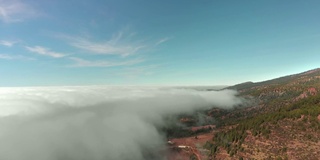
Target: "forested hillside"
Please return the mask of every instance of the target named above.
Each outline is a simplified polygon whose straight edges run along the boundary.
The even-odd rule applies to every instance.
[[[201,147],[197,147],[201,156],[197,156],[203,159],[207,158],[212,159],[317,159],[320,155],[320,93],[320,69],[316,69],[305,72],[258,83],[249,82],[229,87],[225,89],[234,89],[239,92],[239,96],[243,98],[245,102],[242,106],[238,106],[232,110],[212,109],[204,113],[215,119],[213,124],[217,126],[210,133],[204,133],[208,139]],[[189,130],[189,135],[201,135],[199,131],[195,134]],[[204,131],[209,132],[209,130]]]

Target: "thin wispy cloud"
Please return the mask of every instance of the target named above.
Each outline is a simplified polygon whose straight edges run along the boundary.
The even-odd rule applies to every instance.
[[[114,61],[96,60],[94,61],[82,59],[83,58],[74,57],[70,57],[68,58],[76,63],[70,66],[71,67],[106,67],[123,66],[127,66],[136,64],[140,63],[144,61],[143,59],[133,59],[125,61]]]
[[[29,51],[34,53],[42,55],[51,57],[56,58],[61,58],[67,56],[66,54],[52,51],[50,49],[40,46],[36,46],[32,47],[26,46],[25,48]]]
[[[0,59],[3,59],[10,60],[14,58],[6,54],[0,54]]]
[[[0,59],[9,60],[36,60],[33,58],[20,55],[16,55],[4,54],[0,54]]]
[[[7,47],[11,47],[18,42],[5,40],[0,40],[0,45],[7,46]]]
[[[92,42],[84,39],[80,39],[75,42],[70,43],[75,47],[86,50],[92,53],[97,54],[104,54],[113,55],[128,56],[135,53],[140,49],[144,47],[143,46],[139,46],[121,45],[111,44],[109,41],[105,42]]]
[[[156,42],[155,46],[157,46],[168,41],[169,40],[173,38],[171,37],[166,37],[164,38],[163,38]]]
[[[126,40],[131,37],[130,33],[127,37],[126,35],[125,37],[123,32],[119,32],[119,33],[113,36],[108,40],[102,41],[93,41],[86,38],[80,37],[76,37],[64,36],[64,37],[69,43],[72,46],[82,50],[91,54],[108,55],[117,55],[123,57],[125,57],[136,54],[137,52],[146,47],[146,45],[141,44],[135,41],[132,41]]]
[[[24,20],[26,18],[32,17],[32,16],[36,15],[36,13],[34,9],[30,6],[20,1],[16,0],[0,0],[0,20],[3,22],[7,23],[20,22]]]

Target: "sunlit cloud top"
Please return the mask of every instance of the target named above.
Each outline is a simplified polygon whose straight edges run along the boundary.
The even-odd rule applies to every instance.
[[[157,159],[161,160],[165,158],[163,153],[159,155],[159,150],[163,150],[165,138],[158,129],[166,124],[165,120],[167,116],[171,116],[183,113],[189,113],[196,110],[210,108],[214,106],[221,108],[231,108],[242,103],[242,99],[236,97],[237,92],[229,90],[208,92],[209,91],[198,91],[190,89],[162,87],[103,86],[88,86],[86,87],[58,87],[0,88],[0,154],[2,159],[9,160],[19,160],[23,159],[42,160],[55,160],[60,159],[77,160],[81,159],[100,160],[109,159],[116,160],[137,159],[142,160]],[[155,157],[149,157],[153,153]]]

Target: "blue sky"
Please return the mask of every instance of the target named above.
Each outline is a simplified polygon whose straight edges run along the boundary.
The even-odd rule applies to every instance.
[[[66,1],[58,0],[0,0],[0,86],[31,86],[64,85],[230,85],[247,81],[259,81],[320,67],[320,1],[316,0],[303,1],[299,0],[270,0],[264,1],[244,0],[240,1],[232,0],[179,0],[175,1],[167,0],[70,0]]]

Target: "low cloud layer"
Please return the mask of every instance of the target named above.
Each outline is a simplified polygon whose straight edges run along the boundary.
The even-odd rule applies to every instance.
[[[164,87],[92,87],[59,87],[37,88],[0,88],[0,160],[20,160],[24,159],[41,160],[102,160],[111,159],[115,160],[138,159],[148,159],[148,152],[159,149],[164,146],[165,138],[158,132],[157,127],[164,125],[164,116],[185,113],[189,113],[198,109],[205,109],[214,106],[225,108],[230,108],[241,103],[241,99],[236,97],[236,92],[229,90],[219,91],[197,91],[189,89],[183,89]],[[163,156],[159,152],[159,159]]]

